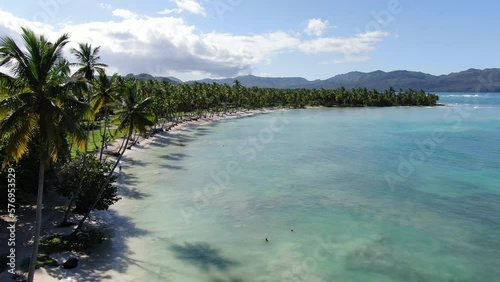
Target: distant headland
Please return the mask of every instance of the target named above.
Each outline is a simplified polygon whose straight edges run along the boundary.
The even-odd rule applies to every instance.
[[[476,69],[470,69],[445,75],[433,75],[420,72],[401,70],[386,72],[380,70],[372,72],[351,72],[344,74],[334,76],[324,80],[315,80],[311,81],[301,77],[261,77],[252,75],[240,76],[232,78],[218,79],[208,79],[198,80],[198,82],[224,84],[226,83],[231,85],[235,79],[239,80],[242,85],[246,87],[277,88],[289,89],[300,88],[316,88],[333,89],[341,87],[348,89],[362,87],[362,88],[382,90],[392,87],[396,89],[408,89],[423,90],[433,92],[500,92],[500,68],[491,68],[482,70]],[[183,82],[175,77],[154,77],[151,75],[142,73],[138,75],[128,74],[127,77],[135,77],[141,80],[148,80],[152,79],[169,81],[175,84]]]

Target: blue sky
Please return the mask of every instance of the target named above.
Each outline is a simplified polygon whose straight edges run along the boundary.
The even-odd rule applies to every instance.
[[[88,42],[101,47],[102,61],[110,65],[109,73],[150,73],[154,75],[175,76],[183,80],[198,79],[208,77],[229,77],[248,74],[277,77],[300,76],[311,80],[328,78],[338,74],[354,71],[395,70],[404,69],[436,74],[445,74],[472,68],[486,68],[499,67],[500,20],[497,14],[500,9],[500,4],[495,1],[362,0],[319,0],[313,1],[291,0],[223,0],[105,1],[47,0],[25,1],[2,0],[0,8],[0,36],[18,37],[19,26],[27,26],[52,38],[68,31],[73,42]]]

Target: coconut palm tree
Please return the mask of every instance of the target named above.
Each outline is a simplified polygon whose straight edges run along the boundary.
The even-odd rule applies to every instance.
[[[98,194],[94,202],[82,219],[73,234],[77,234],[82,227],[85,221],[88,217],[90,213],[95,207],[99,201],[113,174],[128,147],[129,140],[133,138],[132,136],[135,131],[142,133],[146,132],[148,126],[154,125],[153,124],[154,117],[152,113],[151,108],[153,102],[152,98],[147,98],[143,99],[140,94],[140,85],[136,81],[132,81],[126,83],[119,103],[116,108],[115,114],[119,122],[118,131],[127,130],[127,134],[124,140],[124,143],[119,150],[119,155],[112,167],[104,182],[101,186]]]
[[[98,77],[94,81],[94,94],[92,97],[92,103],[95,114],[101,110],[104,110],[104,130],[102,136],[101,148],[99,158],[100,161],[102,161],[102,156],[105,145],[107,141],[106,133],[108,126],[110,107],[115,100],[116,88],[112,81],[108,77],[103,69],[98,69]]]
[[[85,105],[65,91],[65,84],[68,67],[62,56],[62,49],[68,42],[69,37],[66,33],[53,42],[48,41],[44,36],[38,36],[31,30],[22,27],[23,50],[11,37],[3,37],[0,42],[0,66],[7,67],[13,76],[3,73],[2,77],[12,82],[8,97],[0,101],[0,133],[7,141],[6,152],[7,160],[18,160],[27,152],[29,145],[36,141],[40,146],[40,156],[34,240],[29,268],[28,281],[33,281],[40,239],[44,182],[44,174],[46,166],[57,159],[62,150],[65,132],[71,133],[75,142],[80,144],[84,143],[85,136],[72,114],[67,113],[67,109],[85,110]]]
[[[78,67],[77,71],[73,74],[73,78],[80,79],[85,79],[90,85],[94,80],[95,76],[95,72],[104,72],[104,68],[109,66],[98,62],[100,59],[99,53],[100,49],[100,46],[93,48],[91,44],[85,43],[78,43],[78,49],[74,48],[71,48],[70,52],[77,58],[77,62],[70,65]],[[91,99],[90,92],[88,92],[87,101],[89,104]],[[87,129],[90,130],[90,121]]]
[[[71,76],[76,79],[85,79],[90,86],[95,77],[95,72],[105,71],[103,70],[108,65],[98,62],[100,59],[99,52],[101,47],[99,46],[93,49],[91,44],[85,43],[78,43],[78,48],[71,48],[70,52],[77,58],[77,62],[70,65],[78,67],[77,71]],[[90,104],[91,96],[90,91],[88,91],[86,97],[83,98]],[[89,134],[90,128],[90,119],[87,123],[87,134]],[[84,159],[83,169],[85,169],[86,163]],[[93,139],[96,148],[95,139]],[[85,148],[85,153],[87,152],[87,148]]]
[[[87,92],[87,95],[82,95],[82,99],[88,103],[91,101],[91,84],[94,79],[94,75],[95,71],[104,72],[104,67],[108,67],[106,64],[98,63],[100,59],[99,53],[100,47],[92,48],[92,45],[85,43],[78,43],[79,49],[71,48],[70,52],[76,57],[78,62],[70,64],[73,66],[79,67],[77,71],[72,75],[77,81],[82,80],[86,81],[88,87],[85,88],[83,92]],[[61,226],[65,226],[69,225],[68,218],[69,212],[71,209],[82,186],[84,178],[86,174],[85,172],[87,164],[88,141],[90,132],[90,118],[87,122],[86,135],[87,142],[85,143],[81,178],[78,185],[75,189],[72,197],[69,202],[61,224]],[[101,149],[101,155],[102,153],[102,147]],[[78,89],[82,90],[82,88]],[[104,143],[104,136],[103,141]]]
[[[77,58],[78,62],[71,65],[79,68],[73,76],[78,77],[82,77],[90,81],[94,80],[94,75],[96,71],[104,70],[107,65],[102,63],[97,63],[100,59],[99,52],[101,47],[99,46],[93,49],[91,44],[85,43],[79,43],[79,49],[71,48],[71,53]]]

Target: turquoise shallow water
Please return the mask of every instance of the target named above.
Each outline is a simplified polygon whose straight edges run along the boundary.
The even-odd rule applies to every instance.
[[[227,120],[200,127],[193,127],[170,139],[168,146],[155,146],[143,151],[126,172],[132,186],[143,194],[133,219],[137,227],[149,231],[145,236],[147,260],[157,271],[148,273],[144,281],[434,281],[498,281],[500,258],[500,94],[445,93],[440,101],[451,106],[431,108],[381,108],[292,110]]]

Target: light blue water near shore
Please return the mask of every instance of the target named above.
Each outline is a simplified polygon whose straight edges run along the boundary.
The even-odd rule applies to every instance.
[[[143,239],[146,243],[147,261],[156,271],[149,271],[144,281],[445,281],[499,281],[500,270],[500,94],[441,93],[441,102],[451,106],[430,108],[380,108],[291,110],[222,121],[199,127],[193,127],[170,140],[168,146],[154,146],[142,152],[131,167],[124,170],[130,179],[129,188],[135,188],[145,195],[137,202],[139,209],[132,217],[138,228],[149,231]]]

